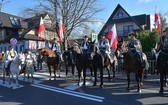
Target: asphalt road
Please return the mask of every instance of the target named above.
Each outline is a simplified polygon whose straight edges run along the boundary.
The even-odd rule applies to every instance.
[[[34,83],[27,82],[29,81],[27,80],[23,80],[22,75],[20,76],[19,80],[20,86],[18,87],[14,85],[16,84],[9,85],[7,82],[4,86],[2,83],[2,78],[1,78],[0,85],[0,105],[144,105],[168,105],[168,90],[167,86],[165,89],[165,93],[162,95],[159,94],[159,84],[156,80],[152,81],[144,81],[144,84],[142,88],[142,93],[137,93],[136,88],[136,82],[133,80],[131,83],[131,91],[129,92],[126,91],[127,83],[125,79],[124,80],[124,75],[118,75],[116,80],[114,81],[109,81],[105,76],[104,79],[104,89],[98,87],[100,86],[93,87],[92,84],[93,84],[89,77],[88,79],[87,77],[87,85],[85,86],[80,85],[82,86],[77,85],[77,75],[75,80],[74,81],[70,75],[67,80],[68,81],[65,81],[64,74],[63,72],[61,76],[55,80],[47,80],[49,79],[48,75],[49,75],[47,71],[44,70],[40,72],[36,72],[34,76]],[[0,77],[1,77],[3,76],[1,74]]]

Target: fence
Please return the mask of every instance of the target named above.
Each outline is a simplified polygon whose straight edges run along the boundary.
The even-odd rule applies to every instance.
[[[148,60],[148,67],[145,71],[145,74],[150,75],[154,75],[158,74],[157,70],[155,68],[156,64],[156,60]],[[122,66],[122,62],[123,62],[120,58],[118,61],[118,65],[116,69],[116,71],[123,72]]]

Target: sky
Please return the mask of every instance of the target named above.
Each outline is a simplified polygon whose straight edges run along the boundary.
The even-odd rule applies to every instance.
[[[159,12],[165,13],[168,12],[167,0],[97,0],[99,1],[97,5],[104,8],[104,10],[96,15],[95,16],[99,21],[98,26],[99,24],[101,28],[102,26],[108,19],[118,4],[120,4],[131,16],[136,15],[145,14],[149,14],[154,15],[155,11],[155,6],[156,8],[156,10]],[[15,15],[19,15],[20,10],[23,8],[28,7],[32,7],[37,3],[36,0],[12,0],[2,8],[2,12],[4,12]]]

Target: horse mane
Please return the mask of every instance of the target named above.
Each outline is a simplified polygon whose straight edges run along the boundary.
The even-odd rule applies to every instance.
[[[56,56],[55,52],[48,48],[44,48],[40,49],[41,54],[42,53],[46,53],[44,54],[47,55],[49,57],[56,57]]]

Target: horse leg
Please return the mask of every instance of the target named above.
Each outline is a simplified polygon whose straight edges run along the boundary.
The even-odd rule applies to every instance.
[[[93,86],[97,86],[97,67],[93,67],[95,80],[94,81]]]
[[[80,85],[81,78],[81,74],[82,70],[79,68],[77,68],[78,72],[78,85]]]
[[[73,64],[72,66],[71,69],[72,67],[72,71],[73,81],[75,79],[74,70],[75,66]]]
[[[18,76],[18,74],[16,74],[16,77],[15,82],[17,87],[19,87]]]
[[[108,80],[111,81],[110,69],[107,67],[106,68],[108,72]]]
[[[66,70],[66,74],[65,81],[67,81],[68,73],[68,68],[66,64],[65,66]]]
[[[130,73],[127,73],[127,83],[128,81],[127,90],[129,93],[130,89]]]
[[[101,82],[100,87],[103,88],[103,67],[101,67],[100,70],[100,76]]]
[[[83,71],[83,80],[84,78],[83,82],[83,86],[86,86],[86,69],[88,68],[84,68]]]
[[[140,85],[140,81],[139,77],[141,77],[137,74],[135,74],[135,76],[137,84],[137,92],[141,93]]]
[[[49,72],[50,76],[49,80],[51,80],[52,76],[51,78],[51,67],[48,65]]]
[[[91,75],[90,73],[91,77],[90,80],[92,80],[93,76],[93,67],[92,66],[88,67],[90,68],[90,71]]]
[[[115,76],[116,69],[115,71],[116,67],[115,69],[115,63],[114,61],[112,65],[113,76],[113,80],[114,82],[116,77]]]

